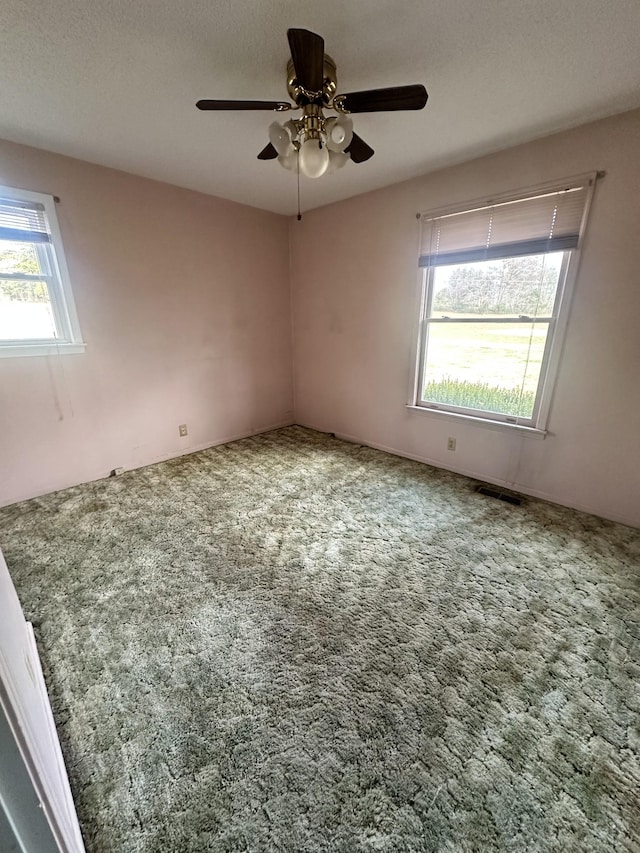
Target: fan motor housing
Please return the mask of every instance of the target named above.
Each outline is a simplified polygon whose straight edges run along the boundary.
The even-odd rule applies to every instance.
[[[336,65],[333,59],[325,52],[324,56],[323,79],[323,86],[321,96],[312,99],[308,96],[313,93],[308,93],[303,87],[298,84],[292,59],[287,62],[287,89],[291,98],[298,106],[302,107],[309,103],[329,104],[337,91],[337,82]]]

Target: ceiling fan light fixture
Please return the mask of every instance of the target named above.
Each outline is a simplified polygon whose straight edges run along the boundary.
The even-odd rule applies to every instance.
[[[339,115],[338,117],[327,120],[327,125],[330,121],[332,123],[327,128],[327,145],[332,151],[341,152],[350,144],[353,136],[353,123],[351,119],[348,115]]]
[[[283,168],[290,171],[296,171],[298,163],[298,150],[292,145],[289,151],[284,155],[278,155],[278,161]]]
[[[330,160],[328,147],[322,144],[321,138],[306,138],[300,146],[299,155],[300,170],[306,177],[313,178],[317,178],[322,176],[328,169]]]
[[[269,127],[269,140],[280,156],[286,157],[292,148],[292,138],[288,123],[282,125],[277,122],[273,122]]]
[[[344,166],[350,159],[350,155],[340,151],[329,150],[329,166],[327,170],[327,174],[331,174]]]

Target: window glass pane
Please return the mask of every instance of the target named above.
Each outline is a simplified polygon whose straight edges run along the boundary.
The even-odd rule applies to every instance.
[[[35,245],[30,243],[7,241],[0,241],[0,274],[5,273],[15,273],[38,274],[42,272],[38,259]]]
[[[15,357],[46,354],[50,352],[80,352],[83,348],[62,246],[58,232],[54,198],[48,195],[9,187],[0,187],[0,357]]]
[[[56,339],[55,324],[46,281],[6,279],[0,278],[0,340]]]
[[[522,316],[533,317],[551,316],[553,309],[563,256],[562,252],[543,255],[534,255],[448,266],[435,267],[433,271],[433,295],[431,317],[472,317],[477,318],[493,316],[516,317]]]
[[[525,418],[532,417],[548,329],[547,322],[529,323],[450,323],[429,323],[422,401],[431,402]]]

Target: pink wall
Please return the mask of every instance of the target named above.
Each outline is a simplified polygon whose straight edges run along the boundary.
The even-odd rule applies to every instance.
[[[57,210],[86,353],[47,357],[0,358],[0,503],[8,503],[107,475],[115,467],[133,468],[292,421],[288,222],[284,217],[23,146],[0,142],[0,184],[59,195]],[[177,427],[187,422],[189,435],[180,439]]]
[[[307,213],[300,222],[291,220],[295,415],[297,422],[608,517],[640,526],[640,200],[640,111],[634,111]],[[600,169],[607,171],[605,180],[598,182],[582,257],[546,439],[535,439],[407,410],[413,356],[412,343],[416,320],[418,212]],[[447,436],[457,437],[457,451],[447,451]]]
[[[83,355],[0,359],[0,505],[106,475],[114,467],[132,468],[294,421],[640,526],[640,400],[637,389],[640,366],[640,114],[637,110],[305,214],[301,222],[38,150],[0,141],[0,183],[60,195],[58,214],[86,349]],[[597,169],[606,169],[607,176],[597,187],[546,438],[538,440],[407,410],[417,289],[417,212]],[[291,391],[290,286],[293,295],[295,396]],[[445,450],[448,435],[458,438],[455,454]],[[190,435],[181,440],[176,426],[187,422]]]

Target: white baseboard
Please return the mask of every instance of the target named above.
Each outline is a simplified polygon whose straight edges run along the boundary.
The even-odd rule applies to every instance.
[[[352,435],[334,432],[336,438],[352,443],[359,444],[404,458],[413,460],[468,477],[468,478],[496,485],[506,489],[555,504],[573,509],[634,528],[638,527],[638,521],[612,513],[605,513],[591,506],[575,502],[567,502],[548,492],[533,489],[518,483],[514,483],[465,468],[446,465],[439,461],[426,456],[412,454],[396,448],[368,441]],[[298,425],[326,433],[329,431],[310,424],[299,424]]]
[[[165,454],[153,454],[143,462],[130,467],[123,467],[123,472],[141,469],[160,462],[166,461],[199,452],[217,446],[286,427],[294,425],[292,419],[261,427],[255,430],[249,430],[206,441],[197,445],[193,445],[178,452],[172,451]],[[103,470],[90,475],[87,479],[77,480],[70,480],[48,484],[40,488],[35,492],[8,499],[0,499],[0,507],[11,505],[86,483],[93,482],[109,478],[111,469],[107,473]]]
[[[137,465],[131,468],[125,468],[125,471],[134,470],[138,470],[145,467],[172,459],[175,459],[225,444],[231,443],[242,439],[262,434],[286,427],[296,425],[292,420],[289,420],[260,428],[256,430],[243,432],[195,445],[178,453],[172,452],[155,456],[141,465]],[[103,476],[95,479],[104,479],[104,474]]]
[[[426,456],[410,453],[394,447],[368,441],[356,436],[344,433],[331,432],[316,425],[289,419],[251,431],[245,431],[195,445],[178,453],[174,452],[152,456],[142,464],[124,470],[137,470],[155,464],[195,453],[217,446],[290,426],[299,426],[326,434],[331,434],[341,440],[370,447],[397,456],[426,464],[482,482],[488,483],[535,498],[590,514],[637,529],[638,525],[637,520],[611,513],[604,513],[600,510],[586,504],[561,500],[556,495],[540,490],[533,489],[518,483],[514,483],[463,467],[446,465],[440,461]],[[103,472],[87,480],[67,482],[50,486],[34,494],[4,502],[0,501],[0,507],[48,494],[54,491],[60,491],[85,482],[94,482],[105,478],[109,475]]]

